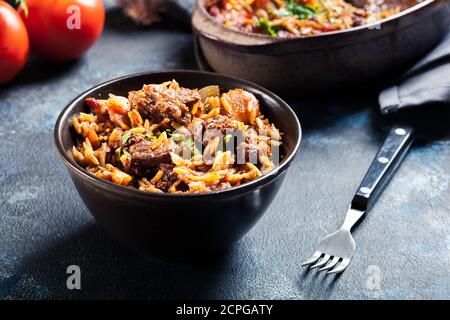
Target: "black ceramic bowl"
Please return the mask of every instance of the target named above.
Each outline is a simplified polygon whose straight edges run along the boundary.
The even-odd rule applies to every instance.
[[[219,74],[194,71],[168,71],[136,74],[119,78],[99,85],[85,92],[74,100],[63,110],[56,123],[54,136],[57,149],[82,199],[99,224],[117,239],[137,249],[152,253],[165,254],[213,251],[225,248],[245,235],[269,207],[277,193],[286,175],[287,170],[298,150],[301,138],[301,128],[296,115],[282,99],[267,90],[252,83]],[[160,83],[175,78],[183,87],[198,88],[215,83],[225,90],[239,87],[251,92],[259,99],[262,112],[284,133],[282,153],[284,156],[279,166],[269,174],[243,185],[225,190],[206,193],[181,195],[150,193],[116,185],[91,175],[74,161],[71,150],[76,138],[69,122],[73,115],[88,109],[84,102],[87,97],[106,97],[110,93],[127,96],[128,91],[140,89],[143,84]]]

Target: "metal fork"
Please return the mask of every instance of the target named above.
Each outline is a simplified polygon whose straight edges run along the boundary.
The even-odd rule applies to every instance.
[[[328,271],[329,274],[335,273],[339,273],[345,270],[351,261],[355,248],[355,242],[351,234],[352,227],[371,209],[402,161],[413,141],[413,128],[404,126],[395,126],[391,130],[384,143],[379,150],[367,173],[353,199],[350,206],[344,222],[341,228],[337,231],[328,235],[321,240],[317,249],[311,258],[302,264],[302,266],[310,266],[310,268],[320,268],[319,271]]]

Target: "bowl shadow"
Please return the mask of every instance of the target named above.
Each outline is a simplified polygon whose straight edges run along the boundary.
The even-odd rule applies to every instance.
[[[95,224],[84,227],[63,240],[37,252],[24,260],[19,274],[14,278],[35,278],[39,283],[38,288],[46,288],[41,293],[31,292],[25,293],[45,299],[173,299],[204,299],[216,297],[221,275],[231,262],[230,255],[233,249],[212,255],[193,256],[182,261],[170,260],[142,255],[122,245],[113,239]],[[66,285],[67,279],[71,274],[66,273],[67,269],[71,264],[80,267],[81,279],[81,290],[69,290]],[[11,279],[10,284],[4,283],[0,285],[6,289],[6,295],[12,295],[19,299],[29,298],[14,292],[16,286]]]
[[[24,69],[20,72],[16,78],[4,85],[0,86],[0,93],[15,87],[38,83],[44,83],[50,80],[55,79],[75,70],[81,63],[84,58],[82,57],[78,59],[62,63],[54,63],[40,58],[32,54],[31,54],[28,62]]]

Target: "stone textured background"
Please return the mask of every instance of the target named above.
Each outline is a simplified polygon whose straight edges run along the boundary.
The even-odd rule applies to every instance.
[[[347,271],[339,277],[332,277],[303,270],[299,264],[311,255],[319,239],[339,227],[352,197],[392,122],[406,119],[382,119],[378,112],[376,98],[377,90],[347,90],[340,96],[324,99],[325,94],[306,99],[299,97],[287,99],[298,114],[304,128],[304,139],[300,152],[278,197],[262,219],[250,233],[226,253],[213,257],[205,257],[205,261],[183,262],[164,261],[154,257],[145,257],[122,246],[99,229],[78,196],[67,173],[54,148],[52,134],[56,118],[61,109],[74,97],[95,84],[119,76],[140,71],[179,68],[196,69],[191,31],[169,21],[149,28],[136,27],[108,2],[106,27],[101,39],[81,60],[62,66],[54,66],[34,59],[17,80],[0,90],[0,299],[87,298],[329,299],[385,299],[450,298],[450,204],[449,193],[450,171],[450,112],[444,109],[412,114],[406,121],[413,121],[420,128],[418,141],[378,203],[355,232],[357,251]],[[72,264],[80,265],[82,274],[82,290],[69,291],[66,287],[66,267]],[[372,279],[380,279],[378,287]]]

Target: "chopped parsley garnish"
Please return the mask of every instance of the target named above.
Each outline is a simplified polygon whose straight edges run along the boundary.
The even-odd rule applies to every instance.
[[[146,132],[145,135],[148,139],[153,140],[157,140],[157,137],[154,135],[152,135],[148,132]]]
[[[269,20],[267,18],[263,18],[258,20],[258,26],[264,29],[270,36],[275,37],[276,37],[277,33],[273,27],[270,24]]]
[[[177,133],[172,134],[171,136],[173,140],[173,141],[178,142],[183,141],[185,138],[185,136],[181,134]]]
[[[128,151],[124,150],[123,151],[123,155],[128,156],[126,157],[131,157],[131,155]]]
[[[300,4],[295,0],[287,0],[286,6],[283,8],[276,11],[276,14],[281,17],[290,16],[295,16],[299,18],[300,19],[304,20],[309,18],[317,13],[315,9],[308,6],[302,5],[304,4]]]
[[[188,147],[192,147],[194,144],[194,140],[191,138],[187,139],[189,140],[184,141],[184,145],[185,143]]]
[[[201,153],[194,145],[192,149],[192,154],[190,155],[194,156],[201,155]]]
[[[227,144],[231,141],[232,137],[232,134],[228,134],[224,137],[224,141],[226,145]]]
[[[195,142],[192,138],[188,138],[190,139],[184,141],[183,144],[187,145],[185,146],[190,149],[191,157],[201,154],[199,150],[197,148],[195,144]]]
[[[128,140],[131,136],[132,132],[131,131],[127,131],[122,137],[121,139],[121,143],[122,145],[126,144]]]

